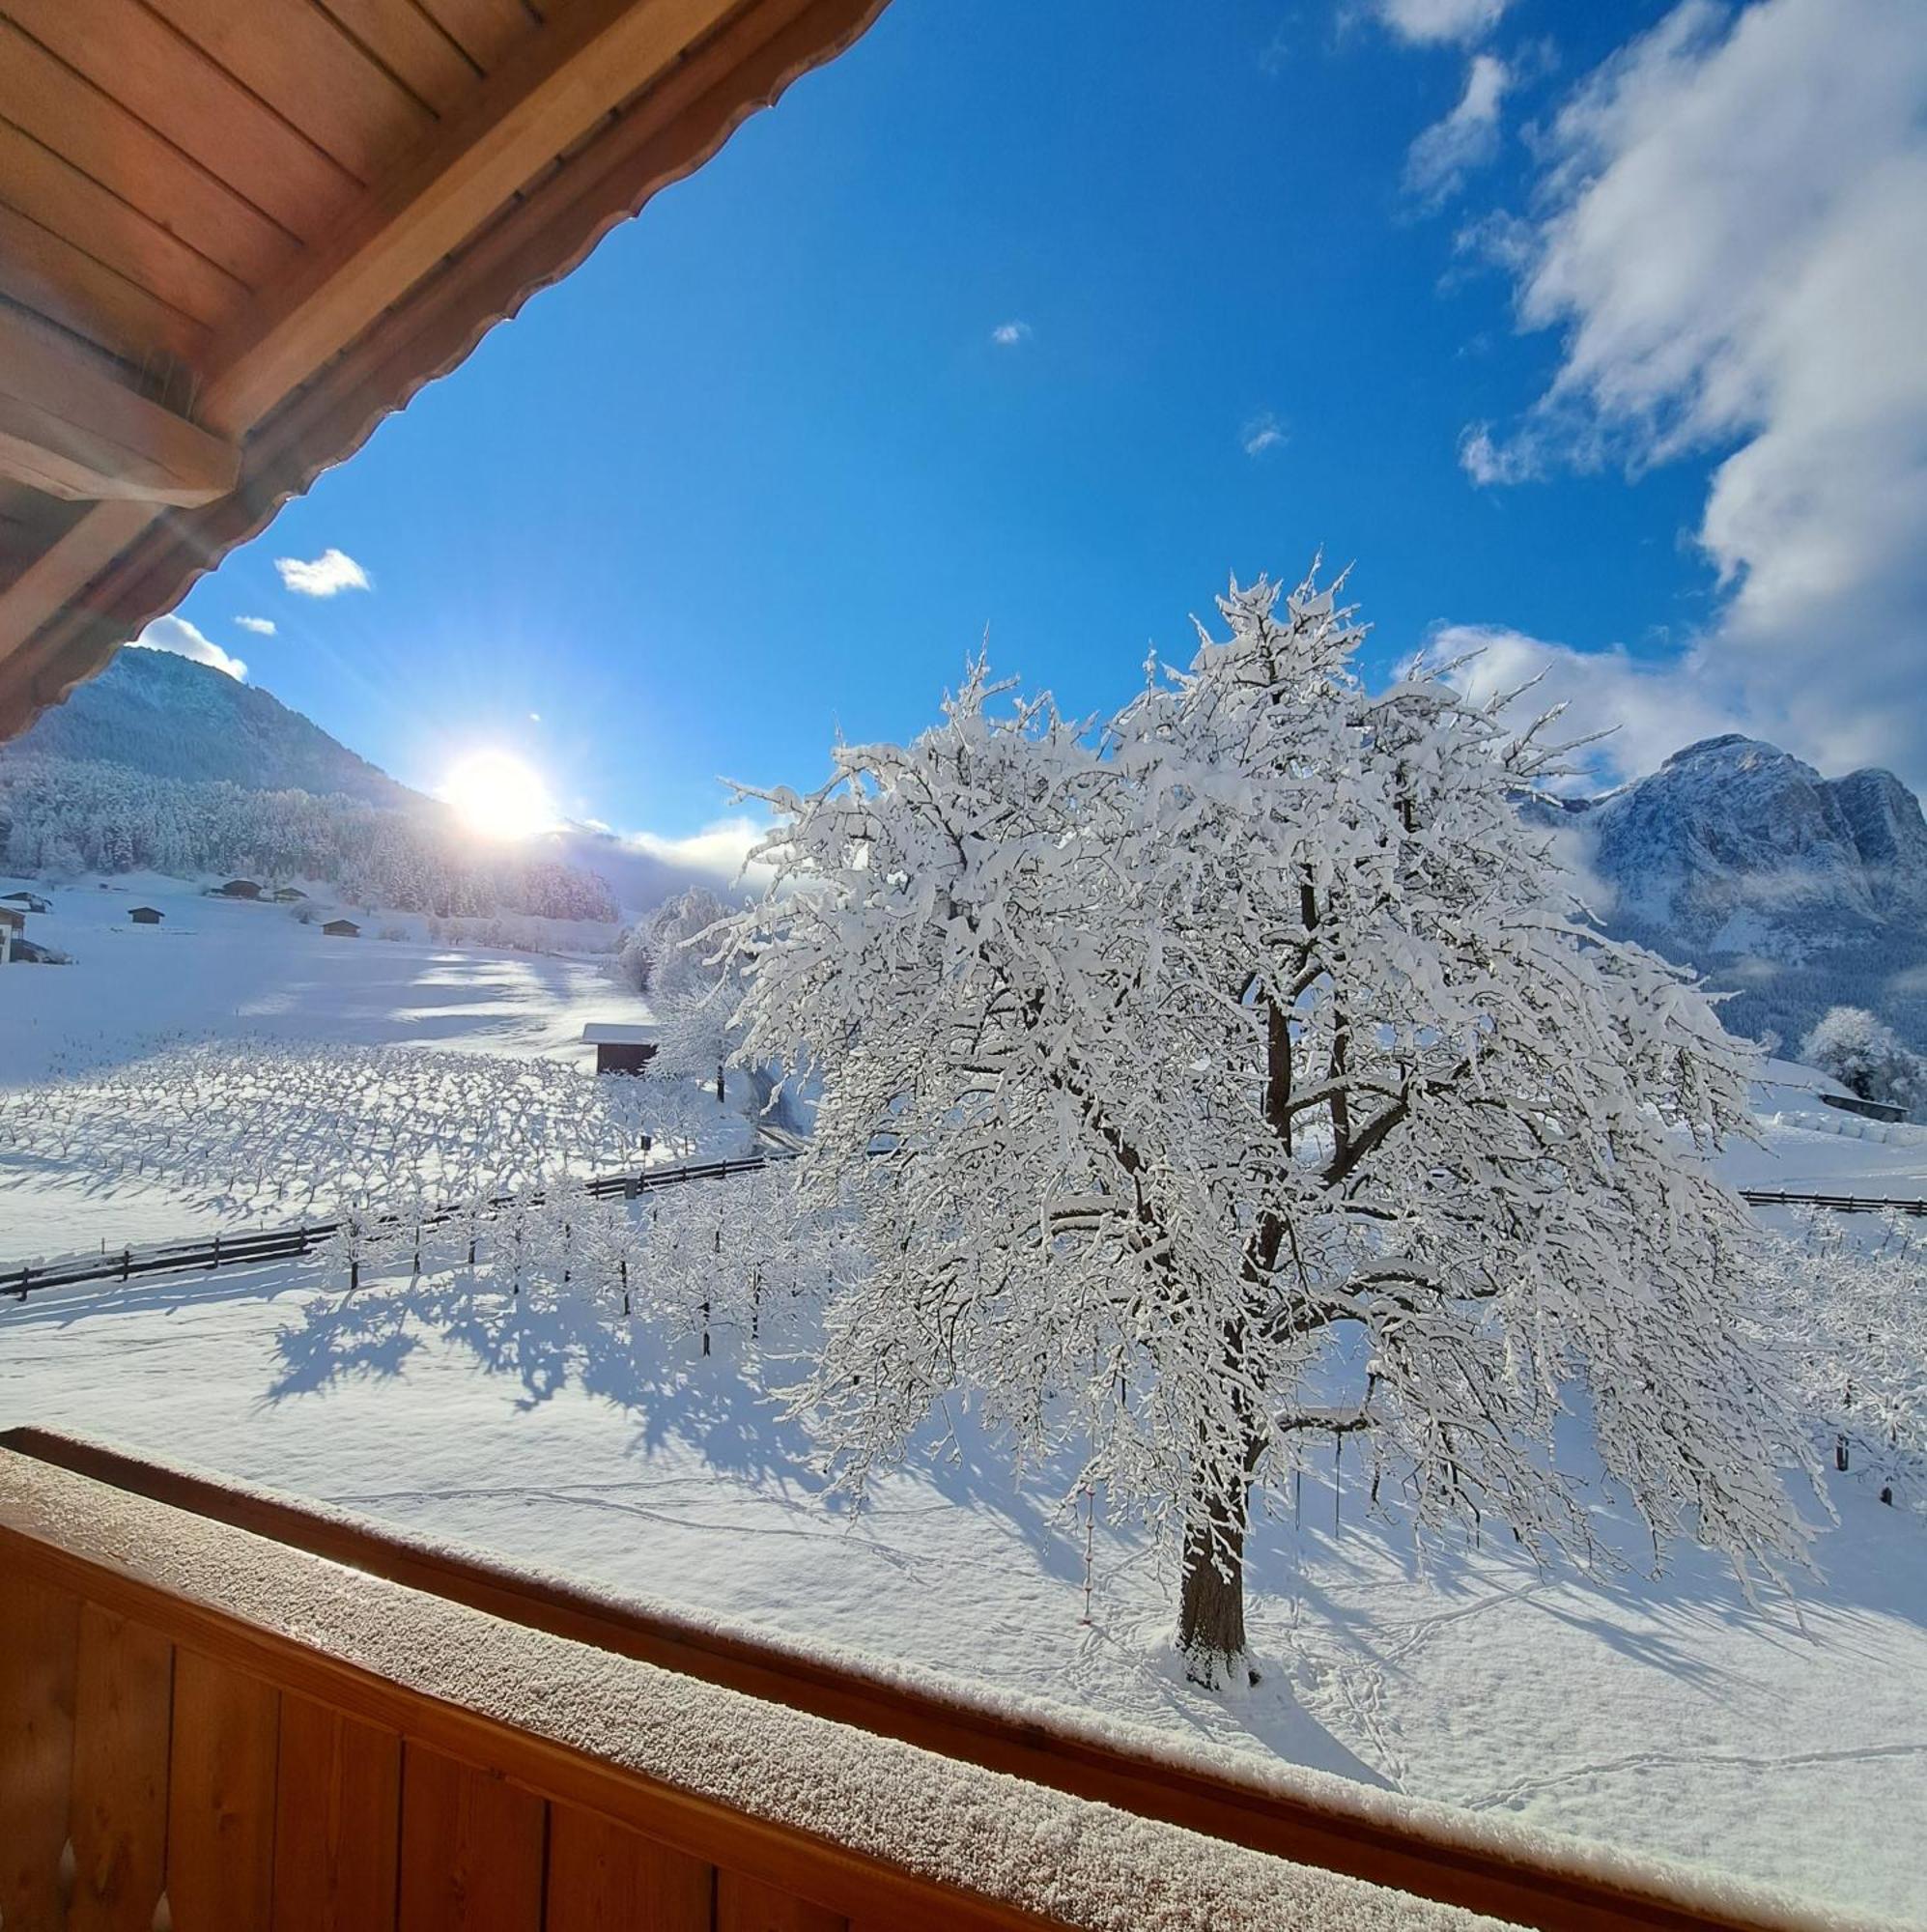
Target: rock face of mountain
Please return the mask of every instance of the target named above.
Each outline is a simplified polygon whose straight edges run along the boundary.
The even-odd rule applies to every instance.
[[[1698,967],[1734,996],[1724,1017],[1739,1032],[1771,1029],[1794,1039],[1831,1004],[1867,1005],[1920,1045],[1927,1044],[1927,826],[1917,798],[1891,773],[1865,769],[1832,781],[1772,745],[1732,733],[1686,747],[1648,777],[1594,800],[1573,802],[1560,819],[1579,835],[1582,859],[1605,889],[1601,911],[1610,928]]]
[[[295,789],[321,795],[342,795],[384,807],[415,807],[424,801],[268,692],[175,654],[153,649],[124,648],[102,672],[41,717],[14,748],[22,753],[114,764],[158,777],[194,781],[225,781],[250,790]]]
[[[1927,829],[1918,801],[1891,773],[1868,769],[1832,781],[1777,748],[1735,734],[1700,742],[1672,755],[1657,773],[1589,805],[1593,869],[1615,890],[1614,917],[1624,923],[1669,932],[1700,952],[1758,953],[1789,959],[1874,935],[1888,923],[1927,924]]]

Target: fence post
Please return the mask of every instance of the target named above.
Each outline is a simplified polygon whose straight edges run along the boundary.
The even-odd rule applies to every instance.
[[[124,1283],[129,1278],[131,1255],[130,1245],[124,1248],[121,1275],[121,1279]]]
[[[1838,1435],[1836,1438],[1835,1451],[1836,1470],[1842,1472],[1849,1471],[1850,1458],[1848,1442],[1844,1435]]]
[[[218,1268],[220,1262],[220,1236],[217,1230],[213,1244],[213,1252],[212,1267]]]

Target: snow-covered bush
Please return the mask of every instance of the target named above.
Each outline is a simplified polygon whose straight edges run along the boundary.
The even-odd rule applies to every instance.
[[[1838,1005],[1827,1012],[1806,1037],[1801,1053],[1806,1063],[1833,1076],[1861,1099],[1898,1106],[1912,1113],[1927,1105],[1927,1061],[1904,1045],[1891,1028],[1864,1009]]]
[[[776,869],[771,896],[731,922],[730,960],[746,977],[744,1054],[821,1074],[822,1099],[805,1166],[820,1201],[856,1204],[870,1265],[834,1284],[811,1397],[850,1482],[896,1457],[948,1390],[972,1391],[1027,1456],[1077,1445],[1089,1479],[1140,1505],[1180,1556],[1179,1645],[1204,1682],[1244,1667],[1243,1556],[1255,1494],[1289,1481],[1306,1440],[1353,1432],[1421,1530],[1500,1517],[1532,1550],[1590,1548],[1587,1511],[1549,1445],[1569,1387],[1584,1395],[1605,1469],[1661,1533],[1688,1530],[1741,1562],[1781,1567],[1804,1548],[1777,1470],[1801,1452],[1735,1321],[1754,1246],[1746,1212],[1694,1155],[1747,1126],[1746,1060],[1680,970],[1593,930],[1517,800],[1554,768],[1539,734],[1422,669],[1374,696],[1352,668],[1362,632],[1311,582],[1287,598],[1264,581],[1219,601],[1230,633],[1095,726],[994,683],[977,663],[937,725],[910,745],[836,745],[834,780],[813,793],[759,792],[778,823],[755,856]]]

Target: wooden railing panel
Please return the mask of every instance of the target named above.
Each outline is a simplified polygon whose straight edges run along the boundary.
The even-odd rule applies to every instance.
[[[711,1932],[717,1876],[713,1868],[577,1806],[559,1804],[551,1805],[545,1932],[613,1932],[613,1928],[647,1928],[647,1932]]]
[[[69,1833],[80,1600],[14,1572],[0,1573],[0,1924],[10,1932],[59,1932],[65,1923],[58,1874]]]
[[[89,1601],[82,1605],[79,1618],[71,1833],[74,1857],[74,1887],[68,1922],[69,1932],[152,1932],[164,1885],[173,1645],[160,1632]]]
[[[361,1721],[291,1690],[281,1694],[281,1736],[276,1780],[275,1878],[272,1932],[394,1932],[400,1816],[401,1741],[397,1732]]]
[[[173,1932],[224,1932],[224,1928],[268,1927],[272,1914],[277,1760],[280,1719],[280,1694],[264,1681],[213,1662],[191,1649],[180,1648],[175,1659],[167,1834],[167,1882]]]
[[[847,1932],[847,1919],[792,1894],[723,1869],[718,1876],[716,1932]]]
[[[470,1767],[411,1741],[404,1747],[403,1764],[399,1932],[542,1932],[545,1805],[542,1798],[496,1774]]]

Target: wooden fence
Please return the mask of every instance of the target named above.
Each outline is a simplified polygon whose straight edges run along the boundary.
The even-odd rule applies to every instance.
[[[1927,1199],[1862,1196],[1781,1190],[1742,1189],[1742,1198],[1753,1206],[1806,1206],[1849,1213],[1891,1211],[1913,1216],[1927,1215]]]
[[[211,1240],[134,1249],[39,1265],[24,1263],[0,1272],[0,1290],[24,1299],[31,1291],[107,1281],[123,1281],[152,1273],[198,1271],[305,1256],[347,1224],[331,1220],[271,1230],[213,1236]],[[633,1198],[664,1186],[701,1180],[723,1179],[762,1169],[789,1156],[783,1152],[592,1178],[581,1184],[581,1191],[594,1199]],[[427,1212],[416,1224],[423,1229],[441,1226],[470,1210],[452,1207]],[[510,1205],[517,1198],[539,1200],[538,1194],[524,1197],[498,1196],[484,1204],[491,1212]],[[407,1225],[400,1216],[383,1215],[372,1225],[390,1228]]]
[[[125,1863],[148,1889],[165,1868],[176,1928],[270,1923],[267,1914],[185,1917],[165,1835],[181,1816],[195,1872],[219,1850],[225,1887],[275,1887],[273,1927],[390,1928],[397,1781],[403,1863],[447,1861],[460,1878],[403,1874],[401,1923],[646,1927],[835,1932],[849,1918],[872,1928],[1055,1922],[932,1892],[921,1898],[808,1846],[734,1840],[728,1821],[690,1817],[629,1792],[615,1815],[655,1842],[641,1843],[557,1800],[568,1790],[510,1738],[421,1727],[405,1703],[344,1699],[286,1643],[246,1646],[200,1611],[189,1621],[153,1591],[106,1585],[71,1566],[18,1570],[0,1511],[0,1593],[14,1577],[12,1604],[0,1603],[0,1816],[26,1820],[33,1845],[57,1848],[71,1816],[81,1875]],[[1598,1861],[1440,1826],[1344,1798],[1294,1794],[1021,1718],[514,1571],[469,1554],[420,1547],[355,1520],[32,1429],[0,1435],[0,1458],[24,1458],[489,1615],[869,1733],[1247,1848],[1556,1932],[1632,1927],[1782,1932],[1819,1922],[1785,1905],[1746,1901],[1743,1888],[1602,1876]],[[550,1916],[416,1917],[409,1889],[457,1883],[526,1899],[546,1881]],[[592,1866],[621,1899],[688,1893],[687,1915],[582,1917]],[[281,1861],[319,1887],[327,1856],[334,1918],[281,1905]],[[21,1808],[20,1724],[29,1771],[71,1753],[71,1803],[53,1772],[38,1804]],[[80,1601],[81,1688],[73,1720],[73,1609],[18,1593],[25,1574]],[[168,1646],[174,1653],[173,1802],[164,1813]],[[15,1896],[0,1891],[7,1930],[65,1922],[16,1914]],[[131,1912],[71,1920],[149,1932],[149,1919]],[[275,1763],[273,1875],[262,1849]],[[537,1875],[547,1792],[547,1881]],[[101,1816],[113,1821],[115,1852],[101,1840]],[[276,1758],[272,1686],[281,1687]],[[52,1644],[56,1661],[20,1663]]]

